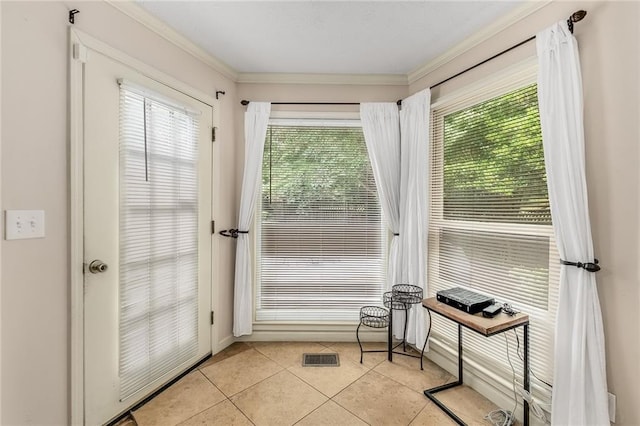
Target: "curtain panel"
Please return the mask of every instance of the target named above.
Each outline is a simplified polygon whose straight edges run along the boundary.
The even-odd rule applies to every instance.
[[[236,250],[234,294],[234,312],[233,333],[235,337],[252,334],[253,302],[252,290],[253,266],[251,257],[249,236],[248,232],[254,216],[256,203],[261,181],[261,166],[271,107],[271,103],[259,102],[251,102],[248,106],[245,115],[245,158],[238,226],[239,231]]]
[[[426,89],[413,95],[402,101],[402,108],[400,112],[401,157],[400,198],[400,233],[399,240],[400,262],[400,282],[420,286],[426,292],[427,235],[428,215],[429,151],[430,89]],[[418,303],[408,312],[407,341],[422,350],[426,336],[426,326],[424,316],[424,308]],[[394,334],[402,336],[402,330],[396,327],[402,326],[398,320],[394,324]]]
[[[396,103],[361,103],[360,112],[362,127],[383,214],[393,235],[389,250],[387,274],[385,291],[390,291],[392,286],[400,282],[398,246],[400,227],[399,211],[400,191],[400,136],[399,111]]]
[[[536,41],[539,66],[538,95],[548,189],[554,231],[561,259],[573,262],[595,262],[590,225],[585,172],[582,83],[577,43],[564,20],[537,34]],[[554,387],[552,401],[552,425],[609,425],[605,359],[605,345],[601,312],[594,273],[575,266],[561,265],[559,301],[555,337]]]

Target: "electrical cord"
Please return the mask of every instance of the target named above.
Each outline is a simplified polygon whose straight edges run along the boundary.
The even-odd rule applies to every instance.
[[[508,315],[511,316],[513,316],[520,312],[512,307],[512,305],[508,303],[504,303],[502,307],[502,311]]]
[[[533,414],[544,422],[548,424],[548,420],[544,412],[538,403],[534,399],[532,394],[528,391],[527,391],[522,387],[518,387],[518,391],[522,397],[529,405],[529,407]]]
[[[507,333],[505,333],[505,337],[507,352],[507,358],[511,367],[513,375],[514,391],[516,390],[516,386],[518,392],[521,396],[529,405],[529,407],[533,414],[547,424],[548,421],[544,412],[534,399],[531,392],[525,390],[523,386],[519,384],[516,378],[515,370],[510,357],[510,349],[509,342],[507,337]],[[519,342],[518,336],[514,329],[517,342]],[[522,359],[519,353],[518,354],[522,361]],[[529,369],[530,373],[532,371]]]
[[[519,337],[515,329],[513,331],[516,338],[517,346],[517,353],[520,360],[524,362],[524,360],[523,356],[520,351],[520,342]],[[553,389],[553,385],[552,385],[546,381],[539,378],[529,366],[529,373],[536,379],[547,386],[551,389]]]
[[[488,413],[485,417],[493,426],[509,426],[515,423],[515,413],[518,404],[518,400],[516,386],[516,376],[515,369],[511,361],[509,353],[509,342],[507,338],[507,333],[504,334],[507,351],[507,359],[512,371],[512,381],[514,396],[514,408],[510,411],[503,409],[494,410]]]

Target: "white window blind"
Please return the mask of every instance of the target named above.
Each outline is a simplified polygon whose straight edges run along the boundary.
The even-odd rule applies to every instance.
[[[559,261],[552,230],[537,101],[536,85],[521,79],[481,90],[436,106],[432,112],[433,136],[431,171],[431,219],[429,227],[429,280],[431,297],[439,290],[459,286],[495,297],[497,301],[510,303],[517,309],[530,315],[530,344],[531,366],[536,376],[551,383],[553,367],[553,336],[558,293]],[[486,338],[467,331],[465,335],[465,356],[511,377],[511,371],[507,360],[504,336]],[[455,326],[434,316],[433,334],[452,346],[458,336]],[[519,378],[522,373],[522,363],[516,353],[516,341],[513,332],[508,332],[512,343],[510,355]],[[521,351],[522,347],[522,331],[518,330]]]
[[[258,282],[256,319],[268,321],[304,321],[357,320],[360,307],[370,304],[380,304],[384,277],[384,244],[386,240],[376,188],[361,128],[358,121],[324,122],[302,120],[283,125],[271,124],[268,129],[264,152],[261,206],[258,221]]]
[[[198,212],[197,151],[198,119],[187,110],[142,93],[134,87],[121,83],[120,100],[120,251],[119,267],[120,293],[120,310],[119,315],[121,400],[126,398],[195,355],[198,347],[198,235]]]

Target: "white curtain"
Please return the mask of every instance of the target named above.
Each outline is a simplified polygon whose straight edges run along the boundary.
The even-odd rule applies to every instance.
[[[248,106],[245,116],[245,159],[238,227],[239,231],[237,242],[235,270],[234,301],[234,315],[233,332],[236,337],[252,333],[252,308],[253,304],[252,289],[252,264],[248,231],[252,222],[261,179],[261,165],[263,157],[264,145],[271,107],[271,103],[257,102],[251,102]]]
[[[563,260],[582,263],[593,262],[594,256],[589,216],[585,172],[582,84],[577,43],[564,20],[537,34],[536,38],[539,66],[538,89],[539,105],[552,220],[559,253]],[[561,269],[559,301],[555,341],[554,386],[552,401],[552,425],[609,425],[603,325],[594,273],[578,267],[562,265]]]
[[[426,263],[428,211],[429,131],[430,89],[426,89],[402,101],[402,108],[400,112],[401,156],[400,210],[400,234],[399,239],[401,283],[416,285],[422,288],[426,295]],[[426,336],[426,327],[423,308],[419,304],[413,306],[408,315],[407,341],[422,349]],[[401,331],[394,327],[394,334],[401,335]]]
[[[392,285],[400,283],[398,249],[398,237],[400,229],[399,209],[400,195],[400,135],[399,112],[397,103],[361,103],[360,112],[362,127],[369,156],[384,217],[386,218],[389,228],[393,235],[389,252],[386,286],[386,291],[390,290]]]

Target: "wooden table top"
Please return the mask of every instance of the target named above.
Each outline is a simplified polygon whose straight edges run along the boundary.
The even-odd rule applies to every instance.
[[[443,303],[437,301],[436,297],[423,299],[422,306],[445,317],[453,321],[463,325],[477,332],[486,336],[490,336],[520,325],[528,324],[529,318],[528,314],[519,313],[513,316],[508,315],[503,312],[492,318],[483,317],[481,312],[474,315],[469,314],[463,311]]]

